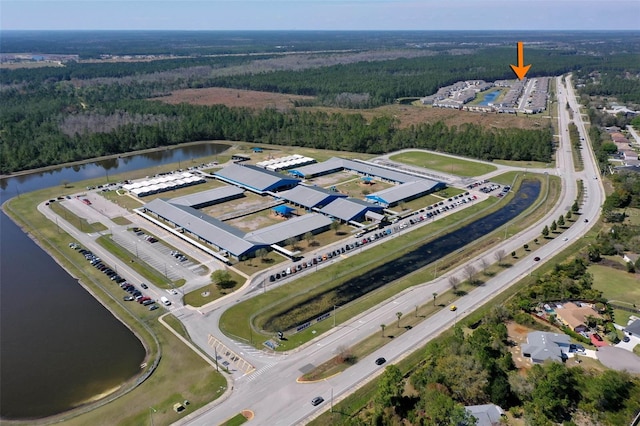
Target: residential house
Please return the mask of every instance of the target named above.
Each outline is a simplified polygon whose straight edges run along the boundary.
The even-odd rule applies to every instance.
[[[577,302],[578,303],[568,302],[561,305],[559,303],[556,307],[555,312],[558,320],[577,333],[587,331],[589,327],[586,325],[588,321],[587,317],[603,318],[602,316],[595,311],[593,307],[589,304]]]
[[[527,342],[521,346],[523,356],[531,359],[532,363],[541,363],[547,360],[557,361],[561,361],[565,359],[569,350],[570,340],[569,336],[562,334],[538,331],[527,334]]]

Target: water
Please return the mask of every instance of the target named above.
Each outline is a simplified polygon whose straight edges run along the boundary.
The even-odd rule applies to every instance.
[[[116,387],[139,373],[145,354],[142,344],[132,333],[36,244],[3,212],[0,216],[0,356],[2,361],[0,365],[0,414],[1,418],[20,419],[45,417],[68,410]],[[62,181],[73,182],[156,166],[165,163],[184,161],[223,152],[229,146],[217,144],[201,144],[64,168],[30,175],[18,176],[0,180],[0,203],[18,194],[60,185]]]
[[[530,180],[523,182],[515,197],[499,210],[479,219],[472,223],[423,245],[395,260],[384,264],[362,275],[349,280],[334,290],[329,290],[295,307],[294,311],[306,313],[305,319],[296,324],[279,324],[279,316],[272,317],[266,322],[264,329],[273,330],[291,329],[298,325],[308,322],[330,311],[331,310],[320,311],[318,306],[337,305],[342,306],[370,292],[425,266],[432,263],[441,258],[492,232],[516,217],[530,206],[538,197],[541,185],[539,181]],[[290,315],[292,319],[298,315]],[[324,300],[324,304],[317,301]],[[335,291],[336,295],[330,295]]]
[[[480,105],[487,106],[492,103],[493,103],[496,98],[500,95],[500,90],[495,90],[485,95],[484,100],[481,102],[477,104]]]

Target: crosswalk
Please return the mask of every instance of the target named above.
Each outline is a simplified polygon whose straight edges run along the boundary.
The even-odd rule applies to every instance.
[[[267,371],[269,370],[278,363],[278,361],[274,361],[246,376],[244,377],[246,377],[245,382],[250,382],[256,379]]]

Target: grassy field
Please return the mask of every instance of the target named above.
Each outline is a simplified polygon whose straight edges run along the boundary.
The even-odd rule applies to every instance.
[[[604,297],[614,303],[631,308],[634,306],[640,307],[640,278],[639,274],[631,274],[625,271],[602,265],[595,264],[589,266],[589,271],[593,276],[594,280],[593,287],[603,292]],[[627,325],[631,313],[620,309],[614,310],[616,323],[623,326]],[[640,316],[639,312],[636,316]]]
[[[426,168],[442,172],[467,177],[478,176],[497,170],[495,166],[470,160],[466,160],[430,153],[419,151],[413,151],[394,155],[389,158],[392,160],[407,164]]]
[[[555,163],[554,161],[547,163],[536,161],[523,161],[501,160],[497,159],[492,161],[494,163],[507,166],[526,168],[550,168],[554,167]]]
[[[228,270],[231,276],[231,280],[235,283],[233,287],[223,289],[219,289],[213,282],[202,287],[185,294],[184,299],[184,303],[195,307],[200,307],[236,290],[246,283],[246,279],[232,270]]]

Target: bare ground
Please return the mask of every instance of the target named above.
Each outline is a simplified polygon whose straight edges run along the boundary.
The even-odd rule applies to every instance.
[[[467,123],[475,124],[490,128],[512,128],[535,129],[544,128],[549,125],[549,118],[542,115],[531,116],[472,112],[412,105],[400,105],[394,104],[366,110],[354,110],[338,108],[314,107],[306,107],[297,109],[311,111],[323,111],[329,113],[360,114],[370,120],[375,117],[390,116],[398,119],[401,128],[423,123],[431,123],[441,121],[449,126]],[[186,103],[198,105],[208,105],[223,104],[230,107],[246,107],[258,110],[266,108],[275,108],[280,110],[294,108],[292,100],[312,99],[314,97],[236,89],[220,88],[204,88],[178,90],[167,96],[155,99],[172,104]]]
[[[273,108],[280,110],[294,108],[293,100],[304,100],[312,99],[314,97],[266,92],[223,88],[205,88],[201,89],[186,89],[174,91],[171,95],[155,99],[171,104],[176,104],[185,103],[197,105],[208,105],[223,104],[229,107],[245,107],[258,109]]]

